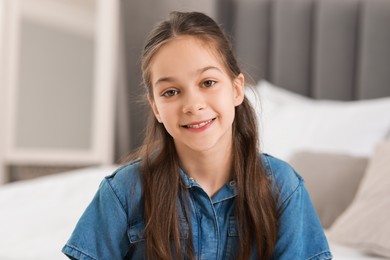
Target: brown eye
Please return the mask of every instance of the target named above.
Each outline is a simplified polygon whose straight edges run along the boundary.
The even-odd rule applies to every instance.
[[[162,94],[162,96],[167,97],[171,97],[178,94],[179,92],[176,90],[169,90],[165,92]]]
[[[202,87],[206,87],[207,88],[212,86],[217,82],[213,80],[207,80],[202,83]]]

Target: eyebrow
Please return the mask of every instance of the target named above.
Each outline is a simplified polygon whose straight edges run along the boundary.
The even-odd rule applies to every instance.
[[[199,75],[209,70],[216,70],[222,73],[222,70],[220,68],[213,66],[208,66],[197,70],[196,73],[197,74]],[[163,82],[174,82],[174,77],[163,77],[156,80],[156,82],[154,84],[155,86],[160,83]]]

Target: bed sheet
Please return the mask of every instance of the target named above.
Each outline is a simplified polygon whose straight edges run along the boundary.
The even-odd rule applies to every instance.
[[[381,260],[386,259],[379,256],[371,255],[367,254],[359,249],[353,248],[333,242],[334,241],[329,241],[330,248],[334,258],[332,259],[339,260]]]
[[[90,167],[26,181],[17,182],[0,186],[0,260],[59,259],[67,259],[61,252],[61,249],[69,237],[78,219],[94,195],[102,179],[114,171],[117,166],[112,165],[101,167]]]

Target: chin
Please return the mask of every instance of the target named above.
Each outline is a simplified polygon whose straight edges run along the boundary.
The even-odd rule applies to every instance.
[[[213,151],[211,152],[217,151],[214,149],[221,149],[221,147],[219,147],[217,143],[211,142],[210,142],[204,141],[206,142],[202,142],[202,144],[195,144],[189,146],[189,147],[192,151],[197,152],[204,153],[209,152]]]
[[[196,144],[192,143],[188,143],[184,144],[176,145],[176,149],[180,152],[188,153],[190,154],[195,152],[196,153],[203,153],[208,152],[213,150],[214,144],[210,144],[210,142],[205,141],[200,144],[198,143]]]

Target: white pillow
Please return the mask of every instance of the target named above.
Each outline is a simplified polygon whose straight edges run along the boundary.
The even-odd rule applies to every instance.
[[[302,96],[272,85],[270,82],[260,81],[253,91],[247,91],[247,96],[254,106],[259,118],[261,147],[262,151],[288,161],[292,154],[300,150],[308,150],[322,152],[334,152],[358,156],[369,156],[373,151],[376,144],[385,137],[390,128],[390,97],[377,99],[354,101],[341,101],[317,100]]]

